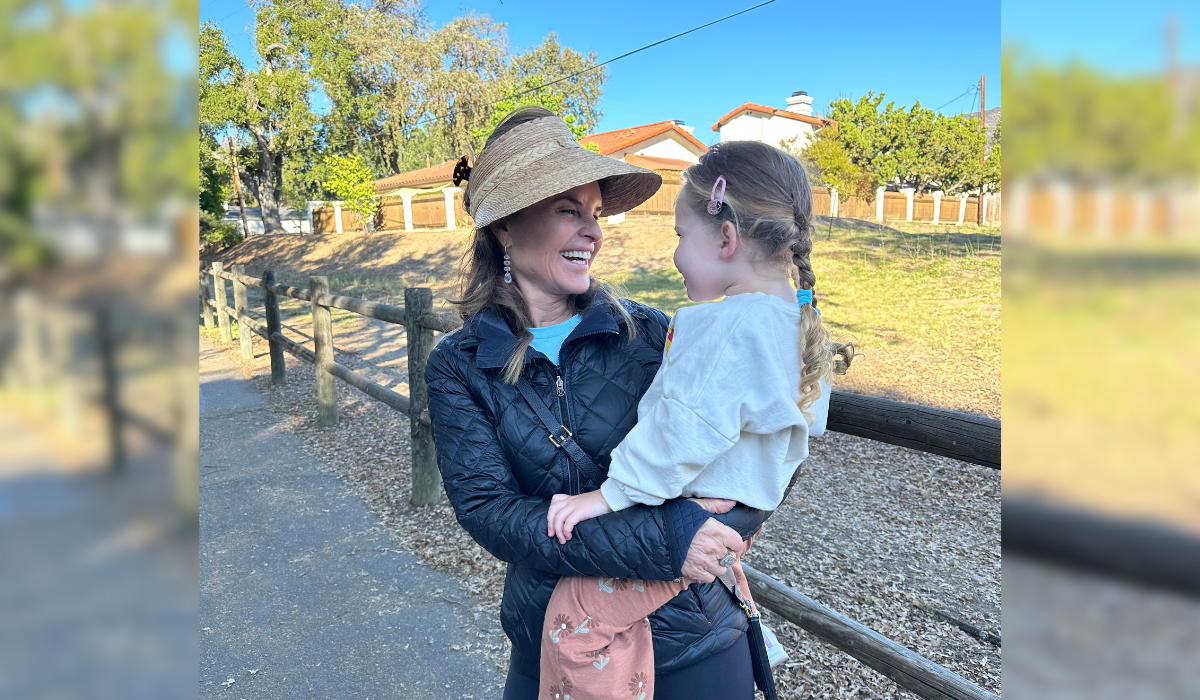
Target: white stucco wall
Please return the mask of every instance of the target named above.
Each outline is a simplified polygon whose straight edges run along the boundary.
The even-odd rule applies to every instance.
[[[630,148],[615,152],[611,156],[618,159],[623,159],[625,155],[629,154],[676,159],[694,163],[698,162],[700,156],[694,152],[695,146],[685,143],[682,137],[672,132],[668,132],[637,144]]]
[[[778,147],[781,140],[801,136],[802,146],[806,146],[813,132],[813,125],[784,117],[767,115],[754,112],[745,112],[723,125],[719,131],[721,141],[750,140],[763,142]]]

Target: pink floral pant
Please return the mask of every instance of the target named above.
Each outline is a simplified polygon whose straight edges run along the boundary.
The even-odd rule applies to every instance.
[[[563,577],[558,583],[547,608],[544,636],[542,640],[539,700],[649,700],[653,698],[654,662],[650,625],[647,616],[684,590],[688,584],[682,580],[665,582],[628,579]]]

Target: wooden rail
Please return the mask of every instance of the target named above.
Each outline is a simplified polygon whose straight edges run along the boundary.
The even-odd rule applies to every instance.
[[[319,421],[322,426],[338,424],[335,378],[410,417],[412,461],[412,504],[431,505],[440,500],[440,484],[428,410],[428,394],[424,379],[426,361],[434,345],[433,332],[451,333],[462,325],[453,315],[433,313],[431,289],[406,288],[404,307],[331,294],[325,277],[311,277],[309,290],[277,284],[272,270],[265,270],[262,279],[247,277],[237,265],[233,273],[224,272],[218,261],[201,272],[202,309],[216,308],[222,338],[231,343],[230,317],[249,332],[238,332],[245,353],[251,334],[265,338],[270,348],[273,384],[285,383],[284,351],[316,366]],[[750,566],[743,565],[757,602],[924,698],[990,700],[996,696],[931,661],[791,589]],[[1000,422],[992,419],[843,392],[832,393],[828,429],[1000,469]],[[330,309],[336,308],[406,327],[409,376],[409,396],[370,380],[335,360]],[[312,304],[314,350],[283,335],[278,302],[281,296]],[[266,325],[251,318],[244,305],[245,288],[251,286],[264,290]],[[226,303],[225,280],[235,284],[235,308]]]
[[[1001,441],[1001,423],[997,420],[974,415],[892,401],[874,397],[835,391],[831,397],[827,429],[948,457],[996,469],[1000,469]]]
[[[743,569],[756,604],[760,604],[895,681],[900,686],[924,698],[967,700],[996,700],[995,695],[967,681],[960,676],[808,597],[743,563]]]

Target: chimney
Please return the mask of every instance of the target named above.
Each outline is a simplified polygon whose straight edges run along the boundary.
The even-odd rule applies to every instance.
[[[676,126],[689,134],[693,134],[695,127],[693,126],[687,126],[683,120],[676,119],[672,120]]]
[[[813,116],[812,99],[805,91],[796,91],[786,100],[787,104],[787,111],[807,116]]]

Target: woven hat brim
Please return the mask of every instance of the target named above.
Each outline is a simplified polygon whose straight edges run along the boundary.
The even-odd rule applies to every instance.
[[[498,220],[539,202],[585,184],[602,181],[603,199],[601,214],[606,216],[625,212],[644,202],[656,193],[661,186],[662,178],[660,174],[581,148],[568,148],[550,154],[514,172],[495,188],[479,206],[475,215],[475,228],[481,229]]]

